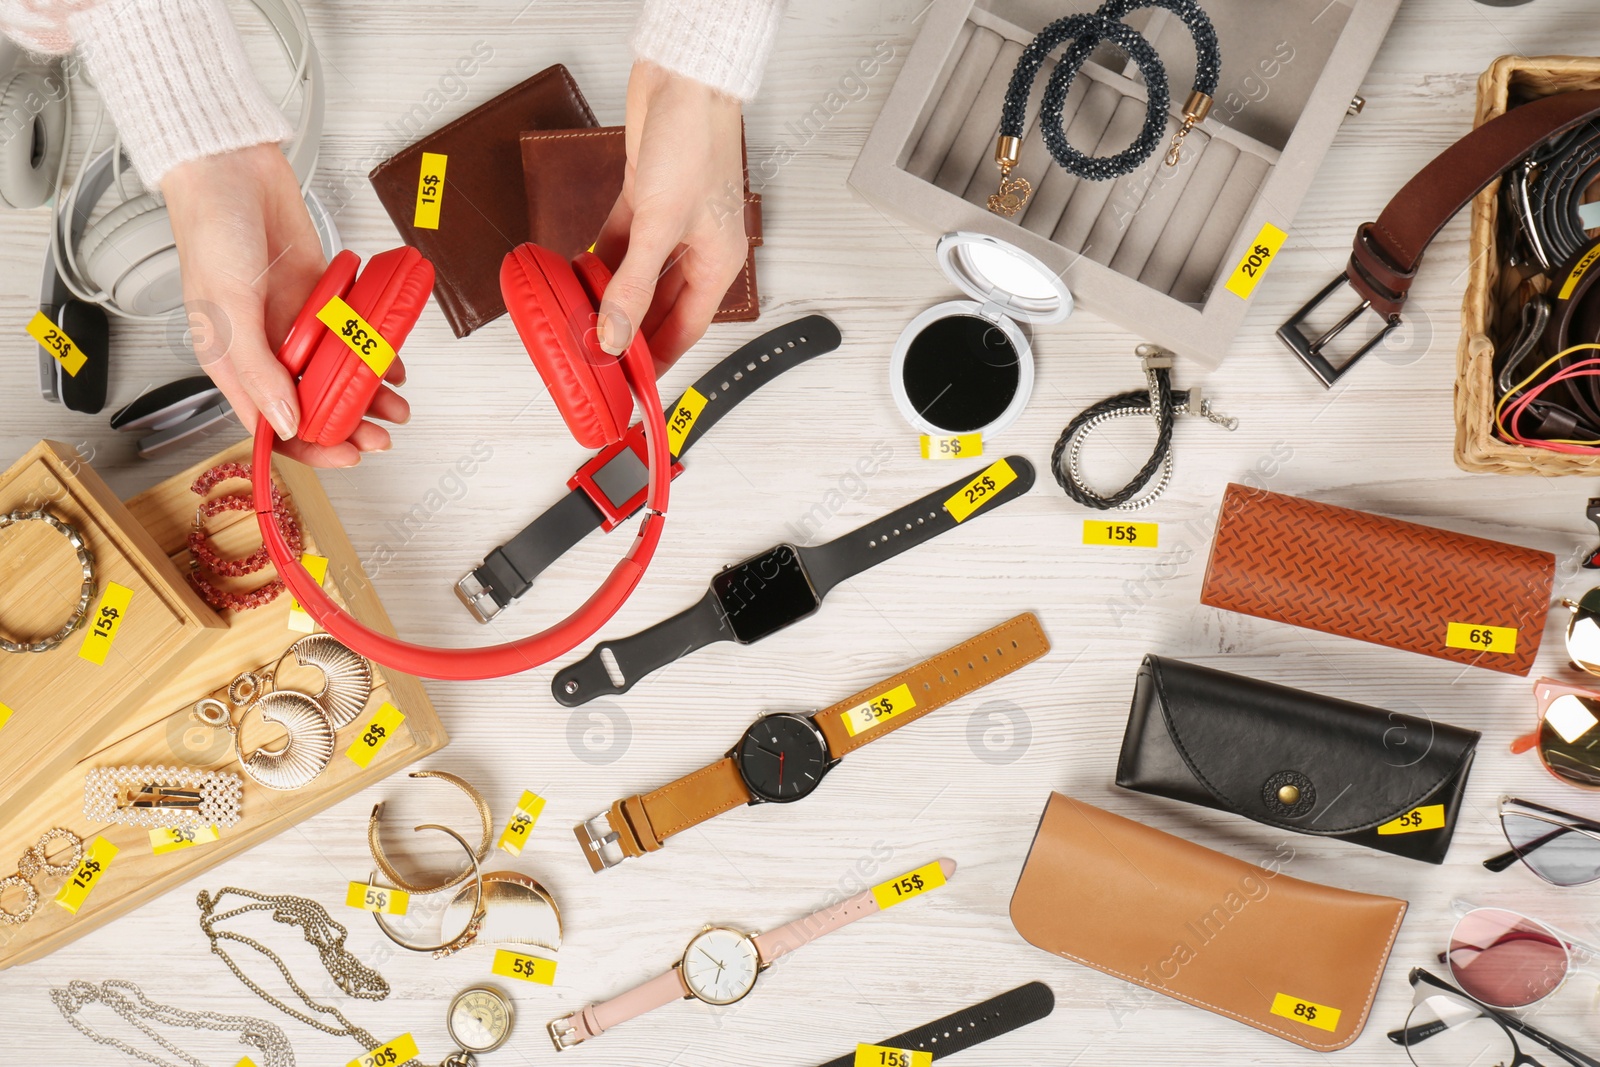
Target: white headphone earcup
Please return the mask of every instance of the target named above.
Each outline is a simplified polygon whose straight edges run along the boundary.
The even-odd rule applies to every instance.
[[[178,258],[167,209],[147,193],[118,206],[84,235],[77,259],[88,280],[99,290],[108,294],[118,307],[139,315],[161,315],[182,305],[182,289]]]
[[[153,195],[141,194],[129,199],[111,209],[100,219],[89,226],[79,240],[75,258],[81,264],[87,264],[96,254],[109,236],[124,223],[136,216],[160,207],[160,203]]]
[[[66,140],[66,110],[64,85],[59,93],[53,93],[47,79],[37,72],[23,71],[12,74],[0,92],[0,118],[9,130],[16,119],[21,119],[20,127],[0,144],[0,203],[9,208],[28,209],[43,205],[52,194],[61,156]]]

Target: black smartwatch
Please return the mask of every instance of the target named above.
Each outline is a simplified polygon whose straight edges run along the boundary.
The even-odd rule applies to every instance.
[[[1050,987],[1035,981],[877,1043],[881,1047],[897,1050],[928,1051],[932,1060],[939,1060],[1049,1016],[1054,1009],[1054,997]],[[859,1061],[853,1052],[827,1062],[821,1067],[851,1067]]]
[[[719,572],[705,596],[692,607],[636,635],[597,644],[586,657],[557,672],[551,685],[556,701],[571,708],[600,697],[625,692],[646,675],[706,645],[726,640],[752,644],[816,612],[827,592],[841,582],[1027,492],[1034,484],[1035,470],[1024,457],[1013,455],[995,461],[973,475],[960,479],[894,512],[823,545],[804,547],[782,543]],[[609,652],[621,681],[614,678],[603,657]]]
[[[527,592],[538,575],[595,529],[612,530],[639,510],[645,502],[648,472],[642,422],[634,424],[621,440],[596,454],[568,480],[569,493],[509,541],[488,554],[483,561],[455,584],[457,595],[479,622],[485,623]],[[684,469],[677,461],[728,412],[763,385],[785,371],[836,349],[842,340],[836,324],[822,315],[810,315],[776,328],[748,342],[701,376],[666,412],[675,479]]]

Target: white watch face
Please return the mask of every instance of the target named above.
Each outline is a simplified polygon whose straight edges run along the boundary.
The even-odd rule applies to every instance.
[[[688,945],[682,963],[682,972],[686,986],[697,999],[716,1005],[732,1004],[745,996],[755,985],[759,962],[754,942],[748,935],[732,929],[713,927],[699,934]]]

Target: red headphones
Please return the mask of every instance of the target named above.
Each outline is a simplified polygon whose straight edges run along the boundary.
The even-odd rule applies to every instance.
[[[341,610],[293,554],[272,513],[271,478],[254,479],[253,503],[264,542],[278,572],[300,605],[331,635],[360,654],[394,669],[430,678],[468,680],[506,676],[542,665],[586,640],[618,610],[639,583],[660,539],[669,495],[671,461],[652,357],[639,335],[620,358],[601,350],[592,321],[611,273],[597,257],[585,252],[569,263],[547,249],[524,243],[508,253],[501,267],[501,288],[511,319],[573,436],[585,447],[597,449],[618,441],[628,428],[635,398],[642,409],[650,475],[645,515],[633,545],[595,594],[562,623],[521,640],[483,648],[443,649],[412,644],[368,628]],[[301,311],[277,355],[298,382],[302,440],[325,445],[342,442],[357,428],[381,386],[382,375],[355,349],[387,346],[398,350],[418,318],[434,283],[434,267],[413,248],[403,247],[375,255],[358,274],[359,257],[347,250],[336,255]],[[318,314],[337,296],[365,323],[355,331],[356,347],[328,328]],[[258,422],[253,453],[254,470],[269,470],[275,434],[264,418]],[[375,341],[359,332],[367,325],[379,336]]]

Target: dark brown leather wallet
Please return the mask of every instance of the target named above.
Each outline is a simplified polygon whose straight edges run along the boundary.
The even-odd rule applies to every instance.
[[[373,169],[368,177],[405,243],[416,248],[433,263],[436,272],[435,297],[457,337],[463,337],[506,312],[499,288],[500,265],[507,252],[530,238],[518,135],[529,129],[567,129],[596,126],[596,119],[567,69],[558,63],[529,78],[399,152]],[[424,152],[447,156],[437,228],[415,227]]]
[[[520,134],[530,240],[569,259],[592,245],[622,190],[626,163],[624,126],[552,130],[531,130]],[[762,243],[761,196],[750,192],[747,168],[744,178],[744,226],[749,249],[743,270],[725,295],[712,321],[716,322],[753,321],[759,317],[759,298],[756,280],[755,247]]]

